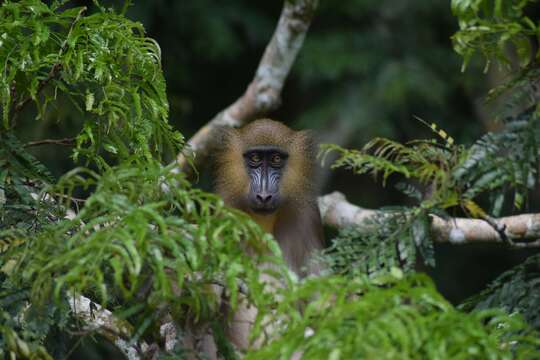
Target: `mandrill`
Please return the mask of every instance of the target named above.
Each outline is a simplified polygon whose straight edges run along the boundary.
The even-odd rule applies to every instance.
[[[312,137],[305,131],[295,131],[280,123],[269,119],[261,119],[253,122],[240,129],[226,130],[222,149],[217,157],[216,190],[223,198],[227,205],[240,209],[247,213],[266,231],[271,233],[280,245],[284,258],[290,269],[300,276],[319,273],[318,265],[309,258],[313,251],[323,248],[323,231],[316,198],[315,173],[315,147]]]

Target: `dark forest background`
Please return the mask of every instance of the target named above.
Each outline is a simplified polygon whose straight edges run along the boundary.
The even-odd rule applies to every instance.
[[[341,0],[337,1],[322,1],[304,45],[288,79],[282,96],[283,104],[271,117],[297,129],[306,128],[315,129],[322,143],[334,143],[349,148],[360,147],[377,135],[400,141],[433,137],[430,129],[416,120],[417,116],[444,129],[459,143],[470,144],[482,134],[499,128],[497,119],[513,111],[484,101],[488,89],[505,80],[505,73],[493,65],[486,74],[480,59],[470,64],[465,73],[461,72],[462,59],[453,51],[451,37],[457,29],[456,18],[452,16],[449,1],[385,0]],[[282,2],[237,0],[175,0],[135,1],[126,15],[143,23],[148,35],[160,43],[170,105],[170,123],[188,137],[243,93],[251,79],[264,49],[272,34],[282,6]],[[435,269],[425,269],[435,280],[440,291],[451,301],[457,303],[477,292],[502,272],[523,260],[532,250],[510,250],[497,245],[467,246],[437,245]],[[346,194],[349,201],[364,207],[373,208],[395,205],[406,205],[408,200],[394,188],[391,180],[384,188],[372,178],[353,175],[350,171],[324,169],[321,173],[321,193],[338,190]],[[20,124],[25,127],[23,140],[68,137],[75,135],[78,129],[74,120],[72,130],[68,125],[72,114],[60,108],[43,121],[35,122],[29,117]],[[69,158],[70,149],[47,144],[34,150],[36,156],[58,175],[74,167]],[[210,163],[200,176],[199,187],[211,189]],[[527,212],[538,212],[540,196],[538,192],[530,197]],[[539,6],[529,9],[532,18],[540,13]],[[75,1],[74,5],[92,6],[91,1]]]

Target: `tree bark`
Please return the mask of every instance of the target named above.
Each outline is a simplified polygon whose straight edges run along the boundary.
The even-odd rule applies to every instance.
[[[432,214],[431,232],[436,242],[456,244],[487,243],[505,243],[500,234],[488,222],[479,219],[459,218],[444,219]],[[359,226],[370,226],[370,218],[390,215],[384,211],[365,209],[348,202],[343,194],[337,191],[319,198],[319,206],[324,224],[334,227],[341,227],[354,225]],[[519,215],[499,218],[493,220],[505,234],[509,246],[518,248],[535,247],[540,247],[540,214],[523,214]]]

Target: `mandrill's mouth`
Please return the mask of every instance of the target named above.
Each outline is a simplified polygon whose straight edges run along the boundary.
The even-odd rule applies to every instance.
[[[276,210],[276,207],[274,206],[259,206],[255,207],[251,207],[251,210],[255,213],[261,215],[269,215],[273,214]]]

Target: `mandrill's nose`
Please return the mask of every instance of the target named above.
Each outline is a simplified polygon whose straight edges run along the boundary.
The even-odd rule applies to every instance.
[[[273,196],[269,193],[265,192],[261,192],[256,195],[256,199],[262,204],[264,205],[269,203],[271,201],[272,197]]]

